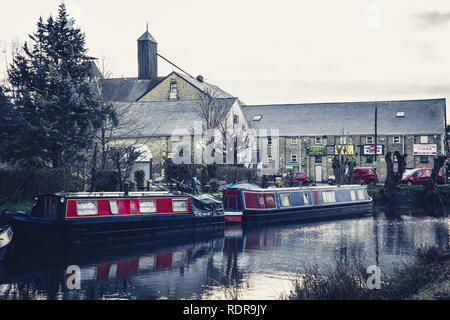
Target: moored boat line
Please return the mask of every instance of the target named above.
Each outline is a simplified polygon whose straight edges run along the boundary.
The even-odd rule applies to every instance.
[[[16,233],[16,241],[27,246],[41,245],[46,246],[78,246],[85,242],[120,241],[124,239],[137,240],[135,239],[156,240],[165,237],[173,238],[200,232],[214,232],[224,229],[225,223],[233,224],[258,222],[277,222],[318,219],[332,217],[359,215],[370,211],[373,203],[367,192],[367,187],[359,185],[337,186],[320,186],[292,188],[263,189],[255,185],[244,183],[236,183],[223,190],[222,202],[206,196],[201,198],[186,194],[166,192],[121,193],[117,192],[99,193],[58,193],[39,196],[30,214],[5,210],[3,214]]]

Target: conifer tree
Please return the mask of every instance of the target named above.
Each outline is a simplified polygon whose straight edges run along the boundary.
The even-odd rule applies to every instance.
[[[58,15],[55,20],[51,15],[45,22],[41,17],[37,24],[37,31],[30,36],[31,44],[24,43],[24,55],[17,55],[8,73],[9,80],[14,93],[13,100],[20,115],[21,120],[21,128],[12,138],[5,152],[11,161],[18,161],[32,157],[37,157],[54,168],[61,168],[79,158],[80,154],[91,146],[95,130],[99,128],[106,114],[110,113],[110,106],[101,102],[95,94],[89,77],[90,59],[86,56],[85,35],[74,25],[74,20],[69,17],[64,3],[59,6]]]

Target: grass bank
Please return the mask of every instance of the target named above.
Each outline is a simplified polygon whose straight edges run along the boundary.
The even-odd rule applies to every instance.
[[[393,200],[395,203],[402,204],[416,205],[422,200],[424,191],[425,191],[425,186],[419,185],[410,185],[402,184],[398,185],[393,195]],[[382,202],[383,198],[381,192],[384,187],[383,185],[368,185],[368,192],[369,196],[373,198],[375,202]],[[439,194],[445,203],[446,205],[450,205],[450,185],[438,185],[437,188]]]
[[[292,287],[287,293],[282,295],[280,299],[297,300],[396,300],[424,299],[428,300],[441,299],[450,299],[450,248],[440,248],[431,246],[417,249],[413,261],[409,262],[404,262],[402,266],[396,270],[392,276],[385,277],[381,276],[381,284],[380,289],[369,289],[367,285],[368,273],[362,263],[358,262],[348,265],[338,262],[329,270],[320,274],[318,266],[311,266],[292,280]]]

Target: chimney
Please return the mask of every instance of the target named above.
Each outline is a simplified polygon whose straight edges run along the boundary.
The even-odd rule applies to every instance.
[[[138,79],[143,80],[152,80],[156,79],[158,74],[157,69],[157,43],[151,35],[148,30],[148,23],[147,26],[147,30],[138,40]]]

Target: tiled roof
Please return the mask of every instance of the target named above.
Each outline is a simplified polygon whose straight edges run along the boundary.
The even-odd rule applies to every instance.
[[[139,99],[153,88],[162,81],[166,77],[159,77],[154,80],[140,80],[137,78],[121,78],[105,79],[101,80],[101,83],[103,100],[108,101],[118,101],[133,102]]]
[[[169,136],[173,134],[175,130],[186,130],[191,132],[194,127],[194,122],[203,120],[199,116],[197,112],[200,100],[178,100],[176,101],[163,101],[141,102],[116,102],[115,105],[119,108],[126,108],[131,112],[128,112],[129,116],[136,122],[135,125],[140,128],[139,136]],[[229,98],[225,99],[218,99],[225,108],[230,109],[237,100],[237,98]],[[116,137],[125,137],[129,135],[124,128],[124,132],[116,132]]]
[[[385,101],[369,102],[323,103],[292,104],[274,105],[243,105],[242,108],[249,122],[254,128],[269,129],[279,129],[280,136],[309,136],[342,135],[343,129],[346,134],[361,135],[374,134],[375,107],[378,109],[378,134],[382,135],[405,134],[441,134],[445,131],[446,99],[428,99],[426,100]],[[404,117],[399,116],[398,112],[404,112]],[[262,116],[259,121],[254,121],[258,116]]]

